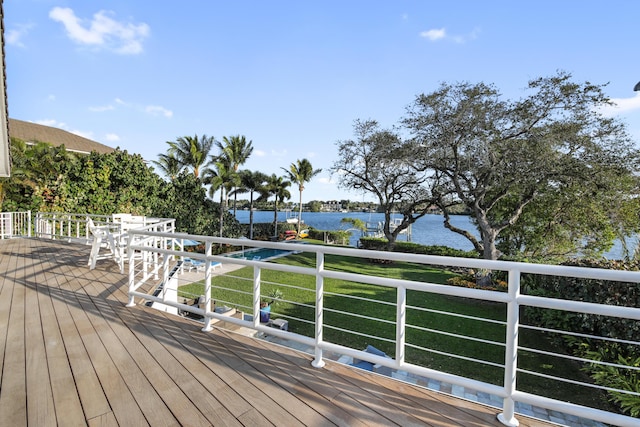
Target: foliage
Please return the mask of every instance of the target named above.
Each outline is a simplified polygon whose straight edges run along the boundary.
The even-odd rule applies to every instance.
[[[253,239],[253,228],[254,206],[254,194],[258,193],[260,199],[266,199],[269,194],[266,185],[268,178],[266,174],[257,171],[241,170],[238,174],[240,178],[240,186],[233,191],[234,195],[240,193],[249,193],[250,202],[249,207],[249,239]]]
[[[246,163],[253,151],[252,141],[247,141],[244,135],[229,136],[231,137],[224,136],[222,142],[215,140],[215,144],[221,153],[217,156],[212,156],[212,162],[221,162],[229,172],[230,178],[225,184],[224,188],[228,196],[234,195],[233,210],[235,217],[237,206],[237,197],[238,193],[237,188],[241,184],[240,177],[234,174],[237,174],[240,166]]]
[[[297,228],[297,234],[300,234],[301,229],[302,207],[303,209],[302,198],[302,194],[305,188],[305,184],[313,179],[317,174],[321,173],[322,169],[313,169],[313,167],[307,158],[303,159],[299,159],[295,162],[290,164],[289,169],[281,168],[285,171],[287,179],[298,186],[299,192],[299,210]]]
[[[632,307],[640,307],[640,283],[614,282],[595,279],[589,279],[553,276],[527,275],[523,278],[523,284],[529,289],[528,293],[548,297],[610,305]],[[600,316],[595,314],[566,312],[528,307],[526,312],[528,321],[536,325],[567,330],[589,335],[601,336],[624,340],[637,341],[640,336],[640,323],[634,320]],[[615,261],[578,260],[562,263],[566,265],[585,267],[638,271],[638,264]],[[640,355],[640,349],[634,350]]]
[[[163,186],[159,205],[153,214],[162,217],[176,218],[176,227],[178,231],[192,234],[209,235],[215,235],[219,229],[220,205],[215,203],[206,197],[206,190],[202,186],[200,180],[189,174],[183,172],[172,181]],[[230,213],[224,212],[224,235],[230,237],[240,237],[242,233],[242,228],[238,221]]]
[[[313,239],[327,243],[333,243],[343,245],[348,245],[351,237],[351,232],[344,230],[319,230],[309,226],[309,238]]]
[[[169,153],[165,154],[158,154],[158,161],[152,161],[153,164],[157,166],[162,173],[171,180],[174,180],[183,168],[184,167],[174,153]]]
[[[338,141],[338,158],[331,170],[339,175],[339,187],[351,190],[362,190],[375,195],[385,216],[383,230],[390,249],[396,242],[397,236],[418,219],[427,214],[432,201],[431,190],[426,186],[430,177],[428,171],[416,171],[414,165],[415,160],[419,152],[414,144],[404,141],[393,131],[381,129],[377,122],[372,120],[364,121],[356,120],[354,126],[355,140]],[[392,215],[402,215],[401,224],[391,227]]]
[[[598,362],[607,361],[611,359],[606,357],[602,349],[587,351],[585,356],[590,359],[596,361],[587,365],[584,369],[590,374],[597,384],[612,389],[608,391],[610,401],[618,405],[622,411],[627,413],[632,417],[640,418],[640,355],[634,359],[632,356],[626,357],[619,353],[615,362],[623,367],[597,363]]]
[[[140,155],[132,155],[125,151],[117,150],[111,153],[103,154],[93,152],[86,156],[79,157],[77,162],[73,163],[67,174],[68,197],[60,205],[60,209],[66,212],[87,212],[106,215],[118,212],[130,213],[138,215],[148,215],[152,213],[158,203],[158,192],[164,183],[144,161]]]
[[[277,216],[279,204],[291,198],[291,195],[288,189],[292,183],[283,177],[272,174],[267,179],[265,187],[266,196],[264,202],[270,196],[274,196],[273,207],[274,214],[273,225],[273,236],[275,239],[278,235],[278,227]],[[262,202],[264,200],[258,199]]]
[[[10,147],[13,165],[12,178],[1,178],[0,183],[0,200],[3,210],[11,210],[54,211],[59,209],[59,204],[67,198],[67,189],[65,179],[66,171],[77,159],[76,154],[66,151],[64,146],[54,147],[45,143],[37,143],[29,146],[23,141],[12,138]]]
[[[506,292],[508,289],[508,284],[505,280],[500,280],[492,276],[492,281],[490,285],[479,284],[477,279],[478,275],[472,272],[468,274],[454,277],[447,280],[447,285],[469,288],[474,289],[478,288],[479,289],[495,291]]]
[[[523,212],[529,209],[522,231],[531,225],[541,230],[553,221],[556,238],[550,241],[566,252],[568,243],[577,245],[585,239],[588,243],[600,241],[599,246],[604,247],[612,238],[611,228],[603,226],[609,217],[619,227],[626,224],[614,215],[619,204],[607,204],[608,200],[629,200],[638,191],[633,175],[637,170],[638,154],[622,124],[601,114],[600,107],[610,104],[600,85],[573,83],[569,74],[561,72],[554,76],[529,81],[530,95],[516,101],[504,100],[496,88],[490,85],[465,83],[445,84],[432,93],[417,96],[402,123],[412,134],[416,148],[421,150],[415,161],[417,173],[430,171],[432,179],[431,190],[437,204],[445,213],[445,227],[466,236],[486,259],[497,259],[499,255],[496,244],[501,233],[522,219]],[[464,203],[475,219],[482,239],[455,227],[450,223],[446,207],[457,202]],[[509,244],[502,246],[506,250],[516,250],[529,244],[518,240],[538,235],[523,232],[509,236]],[[602,203],[582,203],[577,211],[558,208],[585,198],[596,198],[604,194],[608,195]],[[574,229],[575,225],[590,214],[602,218],[595,229]],[[532,205],[537,199],[555,202],[550,216],[545,214],[546,204]],[[544,244],[544,240],[537,240],[531,247]]]
[[[406,242],[398,241],[393,249],[394,252],[413,253],[418,254],[444,256],[467,258],[477,258],[478,254],[474,251],[465,251],[444,246],[434,245],[423,245],[411,242]],[[360,240],[360,244],[363,249],[376,250],[380,251],[388,249],[386,239],[367,237],[362,237]]]
[[[346,217],[341,219],[341,223],[350,225],[354,228],[361,231],[365,231],[367,230],[367,226],[366,222],[361,219],[357,218],[352,218]]]
[[[191,168],[195,177],[200,178],[200,170],[208,164],[208,157],[214,143],[214,138],[203,135],[199,138],[197,134],[192,137],[186,136],[177,138],[176,141],[167,141],[169,148],[167,155],[176,158],[182,167]]]
[[[527,323],[531,325],[571,332],[587,336],[603,337],[607,339],[624,340],[626,344],[593,338],[581,338],[564,336],[562,341],[556,340],[557,345],[566,345],[570,351],[578,356],[609,363],[614,363],[637,368],[640,361],[640,346],[631,344],[640,340],[640,325],[637,320],[609,317],[588,313],[579,313],[527,307],[525,313]],[[629,307],[640,307],[640,284],[589,279],[528,275],[523,278],[523,284],[529,289],[528,293],[553,298]],[[595,382],[604,386],[636,393],[640,391],[640,372],[631,368],[620,368],[605,364],[592,363],[585,366],[584,370],[590,373]],[[635,262],[581,260],[563,263],[572,266],[638,271],[639,265]],[[610,399],[633,416],[639,416],[640,398],[636,395],[609,391]]]

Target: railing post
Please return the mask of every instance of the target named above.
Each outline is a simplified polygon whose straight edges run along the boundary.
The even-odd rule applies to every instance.
[[[406,326],[406,288],[400,285],[397,289],[397,310],[396,319],[397,317],[396,326],[396,363],[398,367],[402,366],[404,364],[405,354]]]
[[[323,358],[323,351],[321,347],[323,340],[323,305],[324,283],[324,279],[322,275],[324,268],[324,253],[319,251],[316,254],[316,301],[315,308],[316,312],[315,315],[316,319],[315,324],[315,358],[312,362],[312,367],[321,368],[325,365]]]
[[[211,260],[207,259],[206,263],[205,274],[205,300],[204,311],[205,311],[203,332],[208,332],[212,330],[211,321],[212,319],[205,314],[211,311],[211,274],[210,261]],[[208,258],[211,255],[211,242],[207,241],[205,247],[205,251]]]
[[[506,396],[503,401],[503,412],[497,416],[498,420],[503,424],[511,427],[515,427],[519,425],[519,421],[515,418],[515,403],[512,397],[516,389],[517,356],[518,348],[519,314],[519,308],[518,297],[520,294],[520,272],[516,270],[509,270],[509,278],[508,291],[510,296],[510,300],[507,307],[507,322],[505,360],[504,387]]]
[[[129,273],[129,301],[126,306],[129,307],[134,307],[135,303],[134,296],[130,293],[134,291],[135,283],[135,273],[134,252],[131,248],[133,242],[134,236],[130,234],[127,236],[128,240],[128,244],[127,242],[128,249],[127,253],[128,257]]]
[[[260,319],[261,299],[260,295],[261,291],[261,271],[258,265],[254,266],[253,289],[253,322],[255,330],[260,323]]]

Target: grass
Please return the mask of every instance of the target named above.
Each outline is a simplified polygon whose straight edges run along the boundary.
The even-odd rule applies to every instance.
[[[489,302],[409,290],[407,296],[406,361],[419,365],[498,385],[503,383],[504,369],[490,364],[504,365],[506,325],[470,319],[464,316],[504,322],[506,318],[506,304]],[[367,344],[376,346],[391,356],[395,354],[396,314],[396,289],[334,279],[325,279],[324,340],[355,348],[365,348]],[[315,297],[315,276],[265,270],[261,270],[261,291],[263,298],[279,289],[285,297],[272,306],[272,316],[288,318],[290,331],[310,337],[314,337]],[[433,283],[444,285],[453,273],[432,267],[407,263],[377,264],[370,260],[327,255],[325,259],[325,269],[330,270]],[[517,377],[518,390],[612,411],[602,394],[581,386],[551,380],[520,372]],[[213,279],[212,298],[223,304],[233,306],[251,313],[253,268],[247,267]],[[589,383],[589,379],[577,363],[565,359],[537,354],[521,350],[519,354],[519,368]],[[543,333],[523,329],[520,333],[520,346],[561,353]],[[315,253],[301,253],[278,259],[276,263],[315,268]],[[181,294],[199,295],[203,293],[202,282],[179,287]],[[454,335],[472,337],[497,343],[489,344],[460,338]],[[485,364],[440,353],[448,353],[467,358],[484,360]]]

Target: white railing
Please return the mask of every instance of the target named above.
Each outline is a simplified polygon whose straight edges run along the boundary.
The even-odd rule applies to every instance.
[[[638,287],[640,272],[622,271],[396,253],[291,243],[274,243],[189,235],[129,230],[129,306],[134,306],[136,297],[203,318],[203,331],[211,330],[213,322],[223,320],[235,325],[307,345],[314,349],[313,367],[324,366],[323,351],[330,351],[370,362],[384,368],[421,376],[497,396],[503,399],[502,412],[497,416],[504,425],[514,426],[518,424],[515,415],[517,402],[618,426],[639,426],[639,419],[521,391],[516,380],[521,375],[538,375],[542,378],[573,383],[578,382],[543,373],[537,374],[520,366],[519,355],[530,350],[519,345],[519,333],[528,326],[523,324],[521,308],[528,307],[576,313],[584,313],[640,321],[640,308],[606,305],[525,295],[521,288],[521,278],[525,275],[537,275],[582,278],[622,282]],[[415,265],[457,267],[507,272],[508,292],[465,288],[414,280],[350,273],[336,267],[328,259],[333,255],[345,257],[406,262]],[[463,321],[498,323],[503,328],[504,336],[500,338],[469,337],[455,332],[432,331],[429,324],[413,324],[408,315],[427,310],[415,302],[436,295],[441,295],[497,304],[507,312],[499,319],[479,318],[446,312],[446,306],[439,310],[431,310],[434,314],[451,316],[451,323]],[[295,315],[275,310],[273,314],[313,332],[304,334],[272,328],[259,322],[260,302],[269,296],[265,289],[275,287],[309,293],[303,301],[288,300],[285,295],[281,301],[295,306],[309,315]],[[503,380],[498,384],[452,374],[415,363],[409,352],[428,352],[439,356],[456,358],[503,372]],[[309,266],[305,267],[265,262],[257,256],[234,258],[211,254],[213,245],[228,245],[312,253]],[[414,341],[415,330],[479,342],[486,347],[500,347],[502,361],[484,360],[483,354],[465,355],[456,354],[456,349],[433,349],[429,343]],[[339,280],[359,284],[374,285],[387,292],[393,290],[394,296],[384,300],[365,295],[347,296],[325,291],[325,282],[329,280]],[[349,346],[342,340],[331,339],[337,334],[346,334],[393,346],[395,357],[377,356]],[[179,286],[199,280],[203,282],[202,298],[192,305],[180,291]],[[181,270],[180,258],[187,257],[205,262],[204,271],[189,279]],[[390,310],[395,321],[357,312],[360,304],[379,304],[382,310]],[[251,277],[233,272],[218,276],[212,267],[220,263],[224,266],[253,267]],[[350,325],[356,321],[376,321],[380,331],[376,336],[365,333]],[[196,240],[204,245],[204,253],[183,252],[182,239]],[[229,305],[250,315],[237,318],[225,316],[217,307]],[[246,288],[231,291],[221,279],[231,276],[236,280],[246,280]],[[353,298],[350,310],[337,310],[329,302],[335,298]],[[158,285],[160,290],[153,295],[138,291],[140,287],[151,282]],[[349,317],[355,321],[333,323],[325,320],[336,316]],[[277,276],[296,274],[296,283],[284,283]],[[640,338],[624,344],[640,346]],[[580,383],[584,387],[597,387],[592,384]],[[212,289],[217,301],[214,308]],[[553,357],[570,357],[554,353]],[[234,297],[224,297],[234,292]]]
[[[121,214],[109,215],[99,215],[80,213],[37,212],[35,222],[35,236],[42,238],[61,239],[72,241],[82,242],[87,244],[92,241],[92,237],[89,227],[89,219],[91,219],[96,226],[102,226],[107,225],[112,226],[115,232],[123,233],[133,227],[151,231],[155,231],[172,233],[175,229],[175,219],[167,218],[131,217],[131,215],[127,215],[130,220],[123,220]]]
[[[25,212],[0,212],[0,239],[4,239],[16,237],[31,237],[31,214],[30,210]]]

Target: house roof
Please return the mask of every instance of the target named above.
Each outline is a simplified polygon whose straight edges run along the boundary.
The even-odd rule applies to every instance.
[[[20,139],[27,143],[45,142],[55,146],[65,145],[66,150],[87,154],[93,151],[104,154],[113,152],[115,149],[105,145],[69,132],[58,128],[47,126],[25,121],[8,118],[9,137]]]

